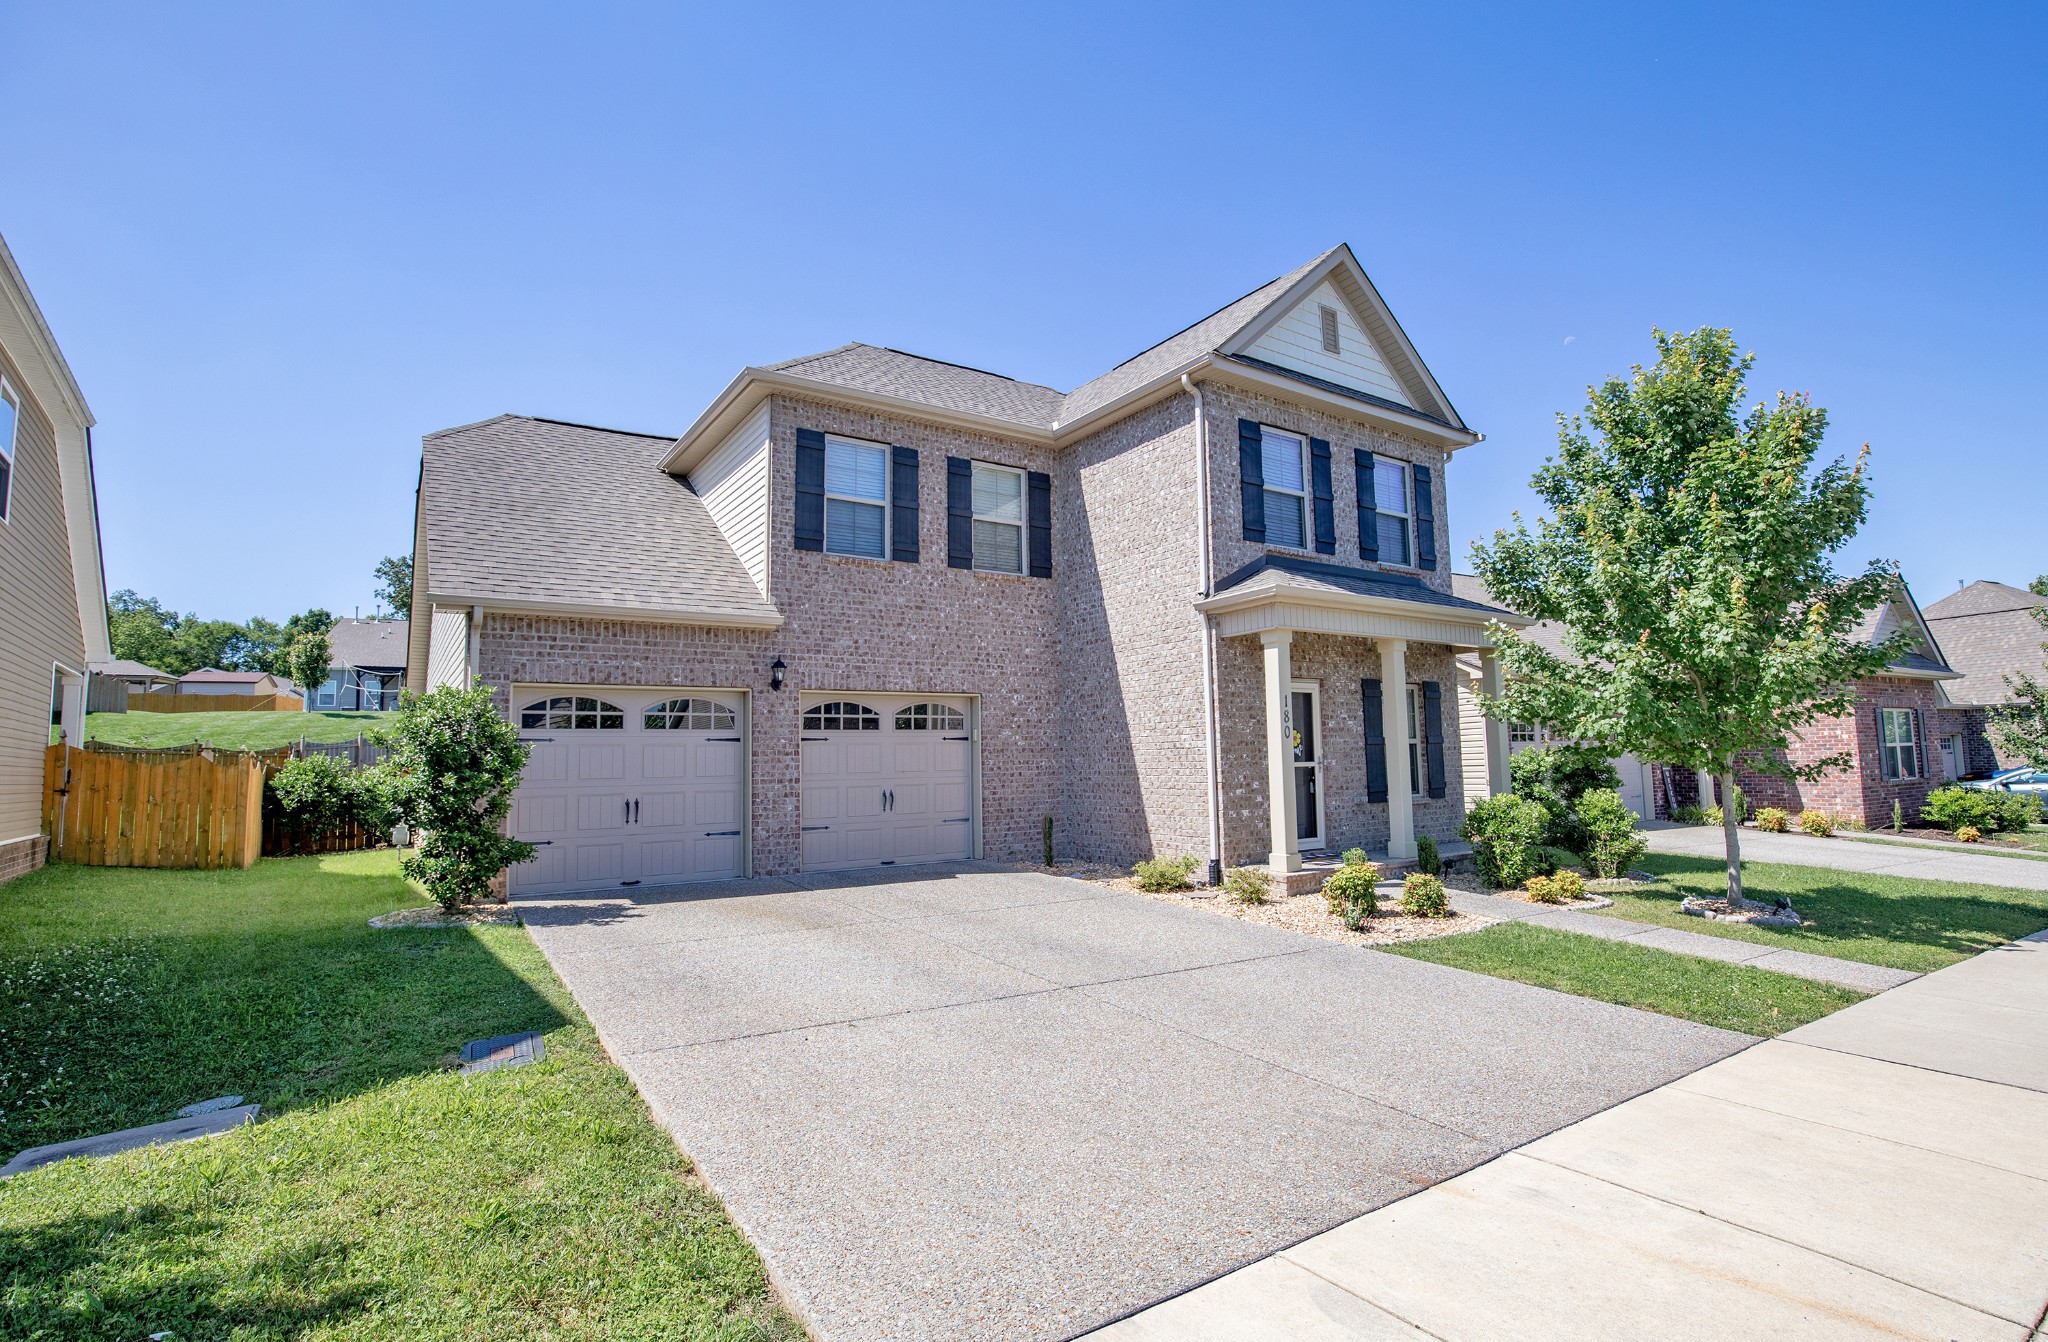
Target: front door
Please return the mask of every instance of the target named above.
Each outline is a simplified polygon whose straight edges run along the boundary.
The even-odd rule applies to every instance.
[[[1324,846],[1321,774],[1319,688],[1314,682],[1295,682],[1290,696],[1296,836],[1300,851],[1312,850]]]
[[[1961,737],[1954,735],[1941,737],[1940,748],[1946,777],[1952,780],[1962,777],[1961,758]]]

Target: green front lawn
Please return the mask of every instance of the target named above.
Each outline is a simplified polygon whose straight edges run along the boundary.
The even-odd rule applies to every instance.
[[[758,1259],[650,1116],[521,927],[385,932],[366,927],[367,917],[421,901],[388,851],[263,861],[247,872],[204,873],[53,866],[0,887],[0,1152],[169,1118],[178,1106],[229,1092],[263,1104],[266,1121],[228,1136],[36,1170],[0,1185],[0,1309],[7,1336],[216,1338],[798,1338],[802,1333],[772,1302]],[[451,1069],[463,1041],[527,1029],[545,1031],[547,1059],[535,1066],[465,1079]]]
[[[1757,1036],[1773,1036],[1862,1000],[1865,994],[1784,974],[1611,941],[1522,922],[1506,922],[1465,934],[1393,944],[1379,949],[1392,953]]]
[[[272,749],[297,742],[302,737],[314,743],[341,743],[368,734],[397,716],[389,712],[319,710],[302,712],[266,712],[244,711],[175,713],[140,712],[89,714],[85,728],[87,740],[116,745],[162,748],[200,743],[227,749]]]
[[[1913,971],[1929,972],[2048,926],[2048,892],[1762,863],[1744,863],[1744,886],[1747,897],[1768,903],[1783,895],[1815,926],[1795,929],[1762,929],[1683,916],[1677,907],[1684,894],[1721,896],[1726,890],[1725,867],[1719,860],[1652,854],[1638,865],[1662,878],[1658,883],[1611,895],[1614,907],[1596,911],[1608,916]]]

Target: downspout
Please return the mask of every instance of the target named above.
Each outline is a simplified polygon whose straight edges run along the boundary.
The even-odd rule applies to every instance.
[[[1204,611],[1202,663],[1205,741],[1205,776],[1210,846],[1207,876],[1212,887],[1220,886],[1224,861],[1220,804],[1220,771],[1218,716],[1216,694],[1216,648],[1214,620]],[[1195,439],[1198,458],[1200,595],[1203,600],[1213,595],[1213,562],[1211,528],[1211,468],[1203,394],[1186,372],[1179,377],[1182,387],[1194,400]]]
[[[484,607],[473,604],[470,611],[467,645],[467,680],[466,689],[474,689],[480,677],[480,633]]]

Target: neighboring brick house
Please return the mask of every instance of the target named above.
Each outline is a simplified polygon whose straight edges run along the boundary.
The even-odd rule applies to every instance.
[[[1347,248],[1339,246],[1070,393],[864,344],[742,372],[678,440],[509,415],[424,439],[408,681],[421,687],[484,682],[535,749],[511,822],[542,854],[511,872],[512,890],[540,892],[964,858],[1038,861],[1048,840],[1059,855],[1121,864],[1159,853],[1300,873],[1304,854],[1362,846],[1412,858],[1416,833],[1452,838],[1465,808],[1454,655],[1489,651],[1487,621],[1514,618],[1451,591],[1446,464],[1481,437],[1465,427]],[[1504,778],[1505,732],[1489,729],[1479,744]]]
[[[1948,660],[1962,678],[1943,686],[1950,707],[1943,715],[1941,750],[1959,760],[1962,776],[1979,777],[2027,762],[1998,751],[1987,730],[1989,711],[2011,698],[2006,677],[2020,673],[2048,679],[2048,630],[2037,616],[2048,609],[2048,600],[2026,589],[1982,579],[1928,606],[1924,613]]]
[[[1856,705],[1849,715],[1819,721],[1798,736],[1783,758],[1804,765],[1846,751],[1850,762],[1815,782],[1792,781],[1746,768],[1737,769],[1737,781],[1752,807],[1773,806],[1792,812],[1813,809],[1874,828],[1892,823],[1894,802],[1907,822],[1915,821],[1927,794],[1960,774],[1953,760],[1944,761],[1939,745],[1951,711],[1942,686],[1961,677],[1950,666],[1909,589],[1901,582],[1892,600],[1872,611],[1851,635],[1872,646],[1903,630],[1913,647],[1882,674],[1856,683]],[[1686,771],[1668,771],[1666,794],[1680,805],[1696,803],[1701,794],[1700,780]]]
[[[73,741],[79,740],[88,698],[90,663],[111,659],[90,445],[92,415],[4,240],[0,240],[0,576],[0,783],[0,881],[41,866],[47,857],[48,838],[43,829],[44,760],[54,723]]]

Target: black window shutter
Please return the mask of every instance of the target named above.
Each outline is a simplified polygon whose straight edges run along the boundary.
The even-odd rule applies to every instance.
[[[799,428],[796,432],[794,544],[798,550],[822,551],[824,547],[825,438],[821,431]]]
[[[1877,745],[1880,761],[1881,777],[1888,780],[1897,778],[1898,774],[1894,766],[1895,754],[1886,746],[1885,735],[1885,711],[1881,706],[1874,710],[1877,733]]]
[[[894,561],[916,563],[920,559],[918,486],[919,476],[919,455],[916,449],[894,446],[891,450],[890,510],[891,534],[891,557]]]
[[[1239,430],[1242,523],[1244,540],[1263,543],[1266,536],[1262,463],[1262,442],[1259,424],[1255,421],[1239,419]]]
[[[1925,778],[1927,775],[1922,718],[1922,710],[1915,708],[1912,712],[1913,738],[1916,778]]]
[[[1030,577],[1047,578],[1052,577],[1052,514],[1050,497],[1051,483],[1049,473],[1027,472],[1029,548],[1028,559]]]
[[[1424,570],[1436,570],[1437,564],[1435,523],[1431,469],[1425,466],[1415,464],[1412,468],[1415,499],[1414,513],[1415,517],[1417,566]]]
[[[1441,686],[1439,682],[1425,681],[1421,683],[1427,786],[1428,797],[1441,798],[1446,797],[1445,755],[1442,722]]]
[[[1311,486],[1313,501],[1315,551],[1324,554],[1335,554],[1336,547],[1333,496],[1331,447],[1327,441],[1311,437],[1309,441],[1311,460]]]
[[[1380,679],[1363,679],[1362,683],[1367,799],[1369,803],[1386,803],[1388,799],[1387,765],[1382,690]]]
[[[965,458],[947,457],[947,510],[948,566],[956,568],[971,569],[973,565],[972,536],[972,461]]]
[[[1375,459],[1373,453],[1360,449],[1354,449],[1354,457],[1356,481],[1360,556],[1365,560],[1377,562],[1379,557],[1376,502]]]

